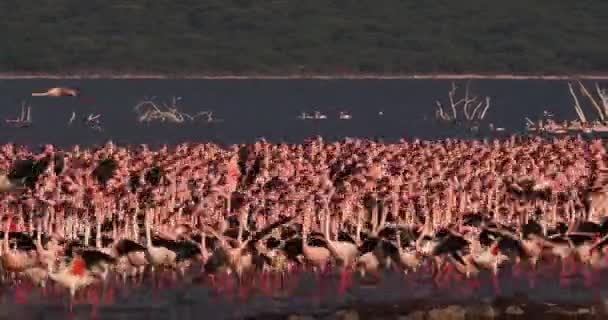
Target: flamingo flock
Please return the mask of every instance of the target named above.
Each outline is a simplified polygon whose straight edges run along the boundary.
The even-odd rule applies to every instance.
[[[110,143],[95,149],[58,150],[50,144],[37,153],[17,145],[0,146],[2,228],[1,263],[4,282],[28,282],[40,288],[63,287],[72,298],[85,288],[115,281],[141,283],[150,277],[160,287],[162,274],[169,274],[172,281],[204,281],[219,289],[231,283],[272,287],[270,278],[285,281],[301,270],[311,271],[320,279],[334,270],[339,274],[339,290],[348,291],[355,281],[382,281],[385,273],[392,270],[404,274],[427,272],[436,286],[443,287],[455,281],[466,281],[475,287],[481,275],[490,274],[494,286],[498,287],[497,275],[505,270],[514,275],[525,273],[533,277],[542,262],[557,265],[563,282],[574,273],[582,274],[590,286],[608,266],[608,225],[605,209],[591,200],[602,192],[605,152],[601,142],[569,138],[552,140],[511,138],[503,141],[419,141],[384,144],[363,140],[350,140],[329,144],[318,138],[299,145],[273,144],[263,141],[224,148],[211,144],[185,144],[153,151],[146,146],[124,147]]]
[[[547,230],[533,218],[517,230],[477,214],[465,214],[458,224],[434,229],[430,217],[426,217],[421,225],[385,222],[391,213],[372,208],[371,217],[357,220],[357,224],[341,228],[321,206],[312,219],[311,212],[302,212],[302,219],[283,217],[259,230],[247,222],[244,215],[233,221],[219,220],[217,227],[198,219],[186,228],[178,219],[161,224],[153,209],[118,224],[99,221],[92,230],[89,221],[64,221],[64,230],[58,230],[56,213],[35,218],[33,232],[14,231],[23,228],[8,215],[4,220],[1,262],[6,281],[28,281],[44,290],[51,284],[65,288],[73,298],[77,291],[97,283],[105,283],[114,278],[142,283],[146,269],[154,279],[157,271],[169,271],[175,281],[178,276],[191,281],[202,276],[215,286],[218,281],[250,281],[274,275],[285,279],[299,270],[309,270],[321,277],[332,268],[340,273],[340,288],[343,292],[353,285],[353,277],[360,279],[371,277],[379,281],[385,271],[403,272],[404,276],[424,270],[430,274],[435,285],[443,288],[455,279],[465,279],[474,285],[481,272],[491,273],[495,286],[497,274],[508,265],[510,274],[519,275],[524,263],[534,273],[540,260],[560,264],[560,278],[564,279],[576,272],[584,274],[586,283],[592,284],[594,273],[608,269],[608,221],[598,224],[587,221],[577,221],[568,226],[561,224]],[[143,231],[138,228],[143,219]],[[153,238],[151,224],[155,225]],[[186,274],[199,275],[194,278]]]

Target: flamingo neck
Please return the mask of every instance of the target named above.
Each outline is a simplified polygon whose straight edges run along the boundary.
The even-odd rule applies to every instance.
[[[101,248],[102,247],[101,227],[101,223],[99,222],[97,222],[96,227],[96,246],[97,248]]]
[[[4,249],[8,252],[10,248],[9,243],[9,235],[11,230],[11,226],[12,224],[10,220],[9,219],[6,223],[6,225],[4,235],[4,240],[3,245],[4,243]]]
[[[149,226],[149,221],[146,221],[146,226],[145,224],[146,232],[146,242],[148,247],[152,247],[151,235],[150,224]]]

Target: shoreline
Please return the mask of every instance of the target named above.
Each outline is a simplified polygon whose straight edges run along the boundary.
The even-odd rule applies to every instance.
[[[77,80],[88,80],[101,79],[118,80],[122,79],[127,80],[239,80],[470,80],[563,80],[608,80],[608,74],[584,74],[562,75],[536,75],[514,74],[415,74],[392,75],[372,74],[322,74],[300,75],[258,75],[254,74],[248,75],[233,75],[227,74],[207,75],[203,74],[195,75],[144,74],[114,74],[110,73],[86,74],[41,74],[0,73],[0,80],[28,80],[45,79],[68,80],[72,79]]]

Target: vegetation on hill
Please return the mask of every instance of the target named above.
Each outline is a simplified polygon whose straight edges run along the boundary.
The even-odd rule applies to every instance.
[[[517,0],[499,1],[477,0],[385,0],[371,1],[349,0],[112,0],[4,0],[0,2],[0,72],[46,72],[53,73],[86,72],[202,74],[235,74],[382,73],[534,73],[608,72],[608,0],[557,1],[553,0]]]

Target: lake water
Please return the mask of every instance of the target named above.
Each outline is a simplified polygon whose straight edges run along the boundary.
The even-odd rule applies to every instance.
[[[260,136],[272,141],[298,142],[315,135],[321,135],[330,140],[351,137],[382,138],[388,141],[415,137],[432,139],[450,136],[466,136],[461,129],[447,128],[434,122],[435,100],[442,100],[447,107],[451,80],[123,80],[30,79],[26,80],[0,80],[0,119],[16,118],[23,100],[32,105],[32,127],[19,129],[9,127],[3,123],[0,129],[0,141],[35,145],[53,143],[61,146],[98,144],[111,139],[117,143],[174,143],[184,141],[212,141],[225,144],[256,141]],[[507,132],[521,132],[525,125],[524,116],[534,119],[542,116],[544,110],[549,110],[559,119],[575,119],[573,103],[568,91],[567,82],[562,80],[476,80],[471,83],[471,93],[482,98],[489,95],[492,100],[485,122],[506,128]],[[191,114],[204,110],[213,110],[215,118],[224,120],[217,123],[198,122],[180,125],[138,123],[133,107],[145,97],[156,96],[156,102],[169,102],[172,97],[181,97],[179,108]],[[80,98],[31,97],[31,93],[42,91],[55,86],[79,87],[82,93]],[[82,123],[90,113],[101,114],[103,132],[97,132]],[[312,112],[316,110],[323,112],[329,119],[317,121],[303,121],[296,118],[303,112]],[[338,120],[337,115],[342,109],[352,114],[352,120]],[[596,116],[588,103],[584,108],[588,118]],[[73,111],[78,117],[72,126],[66,125]],[[460,95],[464,93],[465,81],[457,81]]]
[[[580,273],[574,274],[565,280],[559,280],[557,266],[541,266],[533,282],[525,272],[515,277],[506,266],[494,285],[489,274],[483,272],[476,283],[462,278],[440,285],[434,284],[427,270],[408,275],[392,272],[382,273],[380,282],[354,276],[352,286],[341,291],[337,271],[320,276],[305,272],[299,272],[281,279],[277,274],[264,279],[258,275],[240,285],[232,278],[231,282],[216,280],[215,286],[206,278],[195,271],[170,284],[171,275],[158,276],[162,281],[159,286],[148,275],[142,283],[133,284],[129,280],[125,285],[116,279],[79,291],[70,311],[66,290],[51,285],[44,291],[24,284],[4,288],[0,293],[0,319],[151,319],[165,320],[210,319],[325,319],[329,320],[350,319],[403,319],[398,317],[433,310],[438,311],[451,307],[466,313],[468,319],[487,319],[489,314],[495,314],[490,319],[513,319],[507,313],[508,308],[518,308],[525,313],[524,319],[599,319],[607,315],[608,279],[605,273],[596,274],[594,282],[586,283]]]

